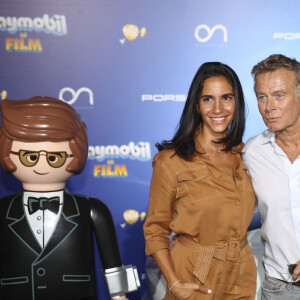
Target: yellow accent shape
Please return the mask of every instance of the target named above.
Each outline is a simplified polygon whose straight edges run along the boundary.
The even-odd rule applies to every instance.
[[[145,220],[146,216],[146,212],[141,212],[140,216],[140,220],[143,221]]]
[[[36,51],[41,52],[42,50],[42,48],[41,43],[39,39],[29,39],[28,42],[28,50],[31,51]]]
[[[131,225],[135,224],[138,220],[139,219],[139,215],[138,211],[137,211],[133,209],[128,209],[130,210],[126,210],[123,214],[123,216],[126,222]]]
[[[6,50],[8,51],[12,51],[12,50],[14,46],[14,39],[12,38],[6,38]]]
[[[144,27],[140,29],[140,36],[143,37],[145,36],[146,32],[146,28]]]
[[[126,176],[128,175],[127,170],[125,165],[115,165],[115,170],[114,175],[117,176]]]
[[[132,24],[126,24],[128,25],[124,25],[122,30],[124,35],[126,38],[127,39],[131,41],[136,39],[137,38],[139,33],[139,29],[136,25]]]
[[[3,90],[0,95],[1,96],[1,100],[2,100],[6,99],[7,95],[7,91],[5,90]]]

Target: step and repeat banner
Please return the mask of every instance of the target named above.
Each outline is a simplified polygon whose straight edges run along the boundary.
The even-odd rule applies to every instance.
[[[142,227],[146,217],[153,156],[157,151],[154,145],[158,141],[172,138],[183,108],[191,81],[199,66],[206,61],[220,61],[229,65],[236,71],[242,83],[247,103],[247,121],[244,141],[266,128],[258,112],[256,100],[253,90],[253,80],[250,74],[252,66],[271,54],[280,53],[300,59],[299,1],[263,0],[244,1],[154,0],[58,0],[44,1],[0,0],[0,99],[23,99],[35,96],[48,96],[58,98],[72,105],[82,117],[88,127],[89,145],[89,156],[83,173],[70,179],[67,186],[70,191],[96,197],[103,200],[110,207],[116,227],[123,263],[137,265],[142,286],[140,290],[129,295],[129,299],[147,299],[147,281],[145,267],[144,242]],[[21,190],[21,185],[10,175],[0,172],[0,197]],[[99,299],[109,299],[99,271]],[[102,269],[97,257],[97,270]],[[253,223],[260,223],[257,217]]]

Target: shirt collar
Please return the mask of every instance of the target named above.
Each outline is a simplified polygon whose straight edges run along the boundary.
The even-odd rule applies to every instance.
[[[275,143],[275,133],[272,131],[268,129],[266,130],[262,133],[262,138],[263,136],[261,143],[263,145],[269,143],[271,143],[273,146]]]

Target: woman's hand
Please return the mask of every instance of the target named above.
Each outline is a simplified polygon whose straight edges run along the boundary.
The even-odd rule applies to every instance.
[[[203,286],[199,286],[198,284],[190,283],[185,283],[179,282],[171,289],[170,293],[175,297],[178,299],[185,299],[189,297],[195,292],[197,291],[206,294],[210,294],[211,292],[212,291]]]
[[[170,293],[178,299],[185,299],[189,296],[196,291],[206,294],[210,294],[212,292],[207,288],[194,283],[184,283],[180,281],[174,271],[172,263],[170,258],[170,254],[169,249],[160,249],[152,255],[161,271],[168,285],[169,289],[171,288]]]

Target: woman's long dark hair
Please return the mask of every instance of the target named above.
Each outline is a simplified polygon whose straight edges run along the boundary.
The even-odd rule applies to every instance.
[[[195,156],[196,152],[194,139],[195,137],[195,133],[199,125],[203,123],[203,120],[197,108],[205,80],[214,76],[223,76],[227,78],[233,87],[235,99],[235,111],[232,123],[225,137],[215,142],[225,144],[225,150],[229,150],[241,143],[245,125],[245,105],[243,91],[238,77],[234,71],[227,65],[219,62],[208,62],[201,65],[196,74],[191,84],[186,102],[174,137],[168,141],[165,140],[161,143],[156,143],[156,147],[160,151],[164,149],[174,149],[179,156],[186,160],[190,160]]]

